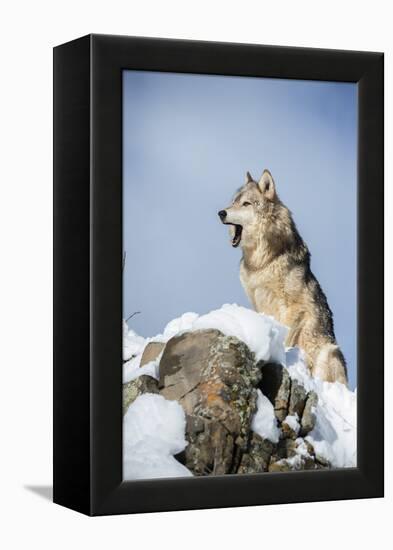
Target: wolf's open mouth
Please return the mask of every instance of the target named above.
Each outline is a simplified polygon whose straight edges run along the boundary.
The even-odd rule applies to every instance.
[[[233,247],[237,247],[239,244],[241,240],[242,234],[242,227],[241,225],[233,224],[229,224],[234,226],[234,235],[232,239],[231,243]]]

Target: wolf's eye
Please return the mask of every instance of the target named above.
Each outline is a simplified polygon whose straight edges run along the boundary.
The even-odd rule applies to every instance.
[[[245,207],[247,206],[250,206],[251,204],[251,203],[246,201],[247,202],[245,202],[241,205]]]

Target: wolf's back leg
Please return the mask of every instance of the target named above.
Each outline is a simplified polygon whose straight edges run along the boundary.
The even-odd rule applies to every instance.
[[[344,357],[339,347],[335,344],[328,343],[322,347],[318,355],[313,368],[313,376],[329,382],[335,382],[337,381],[347,385],[348,382],[346,365]]]

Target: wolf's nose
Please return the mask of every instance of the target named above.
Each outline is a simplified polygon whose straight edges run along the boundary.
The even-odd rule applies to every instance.
[[[218,212],[218,216],[220,217],[221,221],[224,221],[227,215],[227,212],[224,210],[222,210]]]

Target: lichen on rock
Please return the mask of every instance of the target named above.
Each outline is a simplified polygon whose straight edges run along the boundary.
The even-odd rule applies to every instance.
[[[167,344],[160,362],[160,380],[159,385],[161,394],[168,399],[177,400],[183,407],[187,415],[186,439],[190,442],[185,451],[185,465],[196,475],[216,475],[236,472],[243,453],[247,447],[250,435],[250,426],[253,414],[256,410],[256,386],[261,378],[261,369],[253,354],[243,342],[232,336],[226,336],[217,330],[199,330],[171,338]]]
[[[150,376],[146,375],[142,375],[124,384],[123,385],[123,415],[125,414],[129,407],[135,400],[139,396],[145,393],[158,393],[158,383],[155,379]]]

